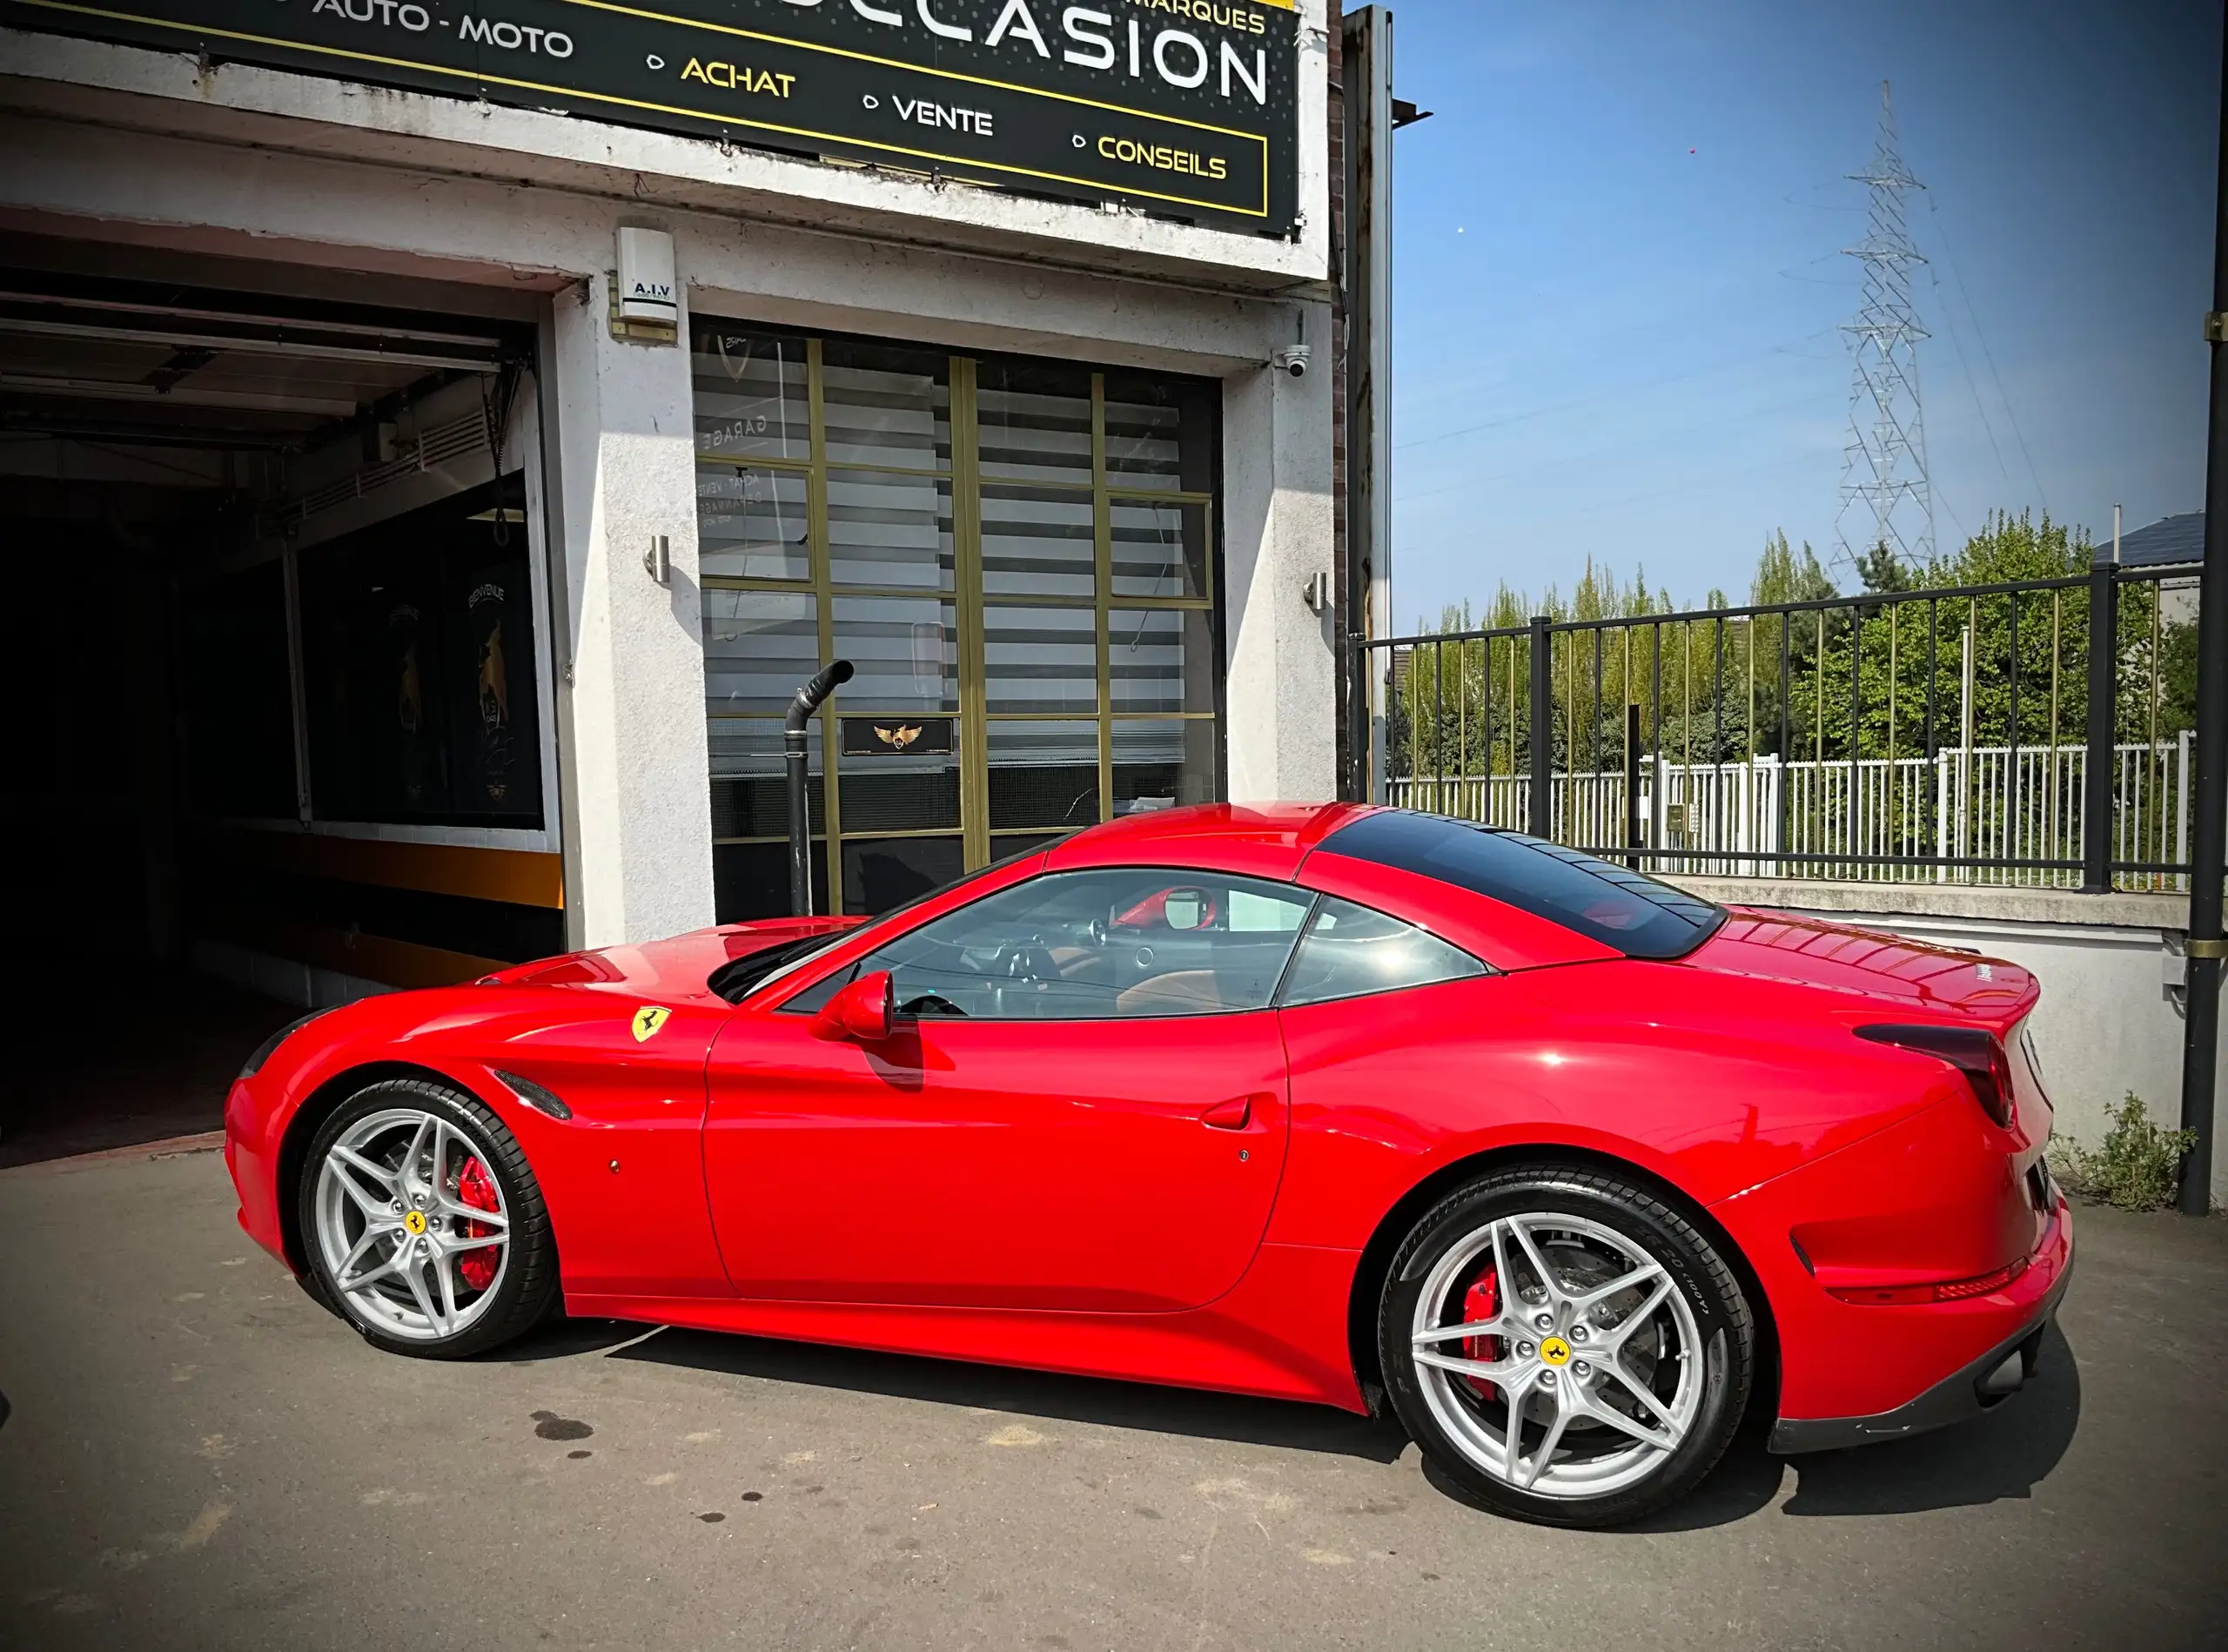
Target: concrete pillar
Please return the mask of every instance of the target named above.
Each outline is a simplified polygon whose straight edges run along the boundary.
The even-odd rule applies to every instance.
[[[587,305],[565,293],[555,301],[552,372],[557,426],[554,473],[560,492],[568,646],[560,657],[560,733],[577,934],[588,947],[648,939],[711,923],[714,901],[688,355],[685,347],[618,341],[610,335],[607,277],[594,277]],[[670,548],[670,582],[661,586],[644,567],[644,551],[661,534]]]
[[[1224,394],[1225,635],[1228,657],[1226,743],[1229,797],[1238,802],[1326,801],[1336,796],[1333,615],[1312,612],[1302,594],[1312,575],[1330,575],[1333,564],[1332,400],[1327,350],[1331,318],[1327,306],[1305,306],[1305,337],[1318,342],[1310,371],[1300,379],[1269,367],[1250,369],[1225,379]]]

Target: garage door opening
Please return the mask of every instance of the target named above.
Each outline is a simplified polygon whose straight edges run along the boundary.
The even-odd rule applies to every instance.
[[[0,518],[9,554],[10,757],[0,765],[10,936],[47,990],[14,1006],[21,1057],[0,1085],[0,1165],[215,1126],[226,1081],[259,1038],[297,1014],[379,990],[438,984],[564,948],[563,885],[554,814],[548,644],[530,309],[490,316],[348,299],[259,267],[179,260],[195,279],[172,279],[143,257],[0,238]]]

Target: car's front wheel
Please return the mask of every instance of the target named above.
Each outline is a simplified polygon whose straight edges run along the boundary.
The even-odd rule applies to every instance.
[[[1459,1190],[1423,1215],[1392,1259],[1379,1314],[1380,1357],[1390,1397],[1404,1425],[1434,1463],[1479,1503],[1521,1519],[1560,1527],[1604,1527],[1639,1518],[1685,1494],[1714,1467],[1737,1429],[1754,1378],[1755,1319],[1735,1277],[1708,1237],[1663,1200],[1627,1179],[1575,1167],[1541,1166],[1499,1171]]]
[[[397,1079],[371,1085],[343,1103],[316,1132],[305,1157],[299,1193],[305,1248],[320,1293],[372,1342],[394,1352],[429,1358],[455,1358],[484,1352],[528,1329],[550,1310],[557,1293],[555,1255],[546,1207],[522,1150],[498,1117],[469,1095],[429,1081]]]

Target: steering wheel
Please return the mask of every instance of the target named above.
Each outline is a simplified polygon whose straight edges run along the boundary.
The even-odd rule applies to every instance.
[[[984,973],[1009,981],[1032,983],[1059,980],[1059,970],[1050,949],[1040,936],[1033,936],[1000,943],[992,953]]]

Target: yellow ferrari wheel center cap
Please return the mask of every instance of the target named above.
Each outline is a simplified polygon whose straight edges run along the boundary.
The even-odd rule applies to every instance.
[[[1540,1344],[1540,1356],[1547,1364],[1559,1367],[1566,1364],[1571,1358],[1572,1351],[1568,1343],[1560,1337],[1548,1336]]]
[[[413,1236],[424,1234],[427,1229],[427,1219],[422,1211],[413,1209],[404,1216],[403,1225],[406,1231]]]

